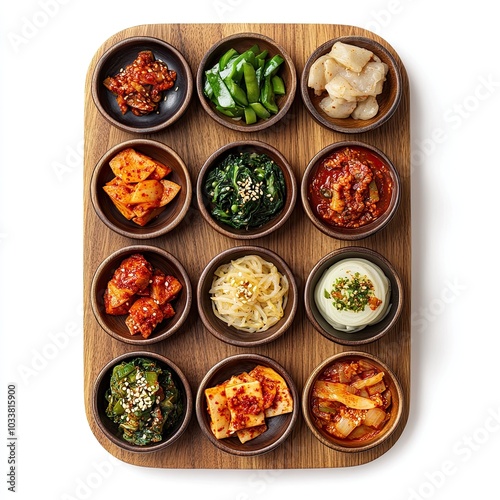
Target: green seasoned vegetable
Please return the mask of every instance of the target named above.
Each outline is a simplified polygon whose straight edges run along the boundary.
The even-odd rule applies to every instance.
[[[269,112],[266,109],[260,102],[255,102],[257,103],[250,103],[250,106],[255,112],[258,117],[265,119],[269,118],[271,116]]]
[[[268,222],[282,210],[286,196],[286,187],[283,173],[277,164],[267,155],[254,153],[241,153],[239,154],[231,154],[208,174],[205,183],[205,193],[211,201],[211,214],[217,220],[234,228],[245,229],[260,227]]]
[[[264,77],[271,76],[275,75],[279,67],[284,61],[284,60],[282,56],[278,54],[265,63],[264,70]]]
[[[244,63],[243,67],[245,86],[246,86],[248,102],[253,103],[258,102],[259,98],[259,87],[256,76],[255,70],[252,64],[248,63]]]
[[[261,90],[260,101],[264,106],[270,113],[275,114],[278,112],[278,107],[275,101],[275,96],[272,85],[270,76],[266,76],[264,80],[264,84]]]
[[[116,365],[113,369],[109,387],[105,396],[108,403],[106,414],[113,422],[117,423],[124,439],[129,442],[141,446],[161,441],[164,432],[174,427],[182,415],[183,407],[179,391],[172,379],[172,374],[167,370],[161,369],[154,360],[143,358],[136,358],[131,361]]]
[[[251,124],[256,122],[257,121],[257,117],[256,113],[253,108],[249,106],[250,107],[246,107],[244,111],[245,115],[245,120],[247,124]]]
[[[225,84],[219,73],[211,71],[206,73],[207,80],[213,93],[213,98],[217,100],[218,105],[224,108],[230,108],[235,106],[236,104],[229,90]]]
[[[273,90],[276,96],[277,95],[284,95],[285,93],[285,87],[283,79],[279,76],[278,75],[274,75],[271,79]]]
[[[224,69],[233,56],[237,55],[237,51],[235,49],[231,48],[222,56],[219,62],[219,69],[220,71],[224,70]]]
[[[279,109],[274,96],[286,95],[286,89],[283,79],[277,74],[285,59],[279,54],[269,58],[267,50],[261,51],[257,44],[249,49],[241,53],[237,52],[233,47],[227,50],[213,67],[205,71],[204,95],[212,101],[219,112],[236,120],[244,119],[246,124],[253,124],[259,119],[267,119],[272,115],[278,113]]]

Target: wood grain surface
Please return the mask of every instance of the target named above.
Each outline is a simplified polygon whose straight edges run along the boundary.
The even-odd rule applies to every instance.
[[[100,47],[89,66],[85,90],[84,213],[84,393],[86,413],[91,429],[102,446],[119,459],[140,466],[163,468],[255,469],[348,467],[370,462],[389,450],[401,435],[409,414],[411,337],[410,307],[411,253],[410,196],[410,127],[408,78],[400,59],[382,38],[359,28],[340,25],[262,24],[222,24],[170,25],[161,24],[134,27],[115,34]],[[101,368],[113,357],[137,349],[113,339],[100,328],[92,313],[89,296],[92,277],[99,264],[113,251],[133,244],[151,244],[167,250],[178,258],[188,271],[194,290],[205,263],[222,250],[242,244],[256,244],[273,250],[283,257],[295,274],[301,295],[309,271],[322,256],[339,247],[356,245],[374,249],[389,259],[401,275],[405,292],[404,310],[395,328],[382,339],[357,349],[377,356],[393,368],[401,383],[406,397],[401,425],[386,444],[362,453],[340,453],[324,446],[309,431],[301,415],[292,434],[280,448],[259,457],[239,458],[219,451],[202,435],[195,414],[186,432],[171,448],[152,454],[136,454],[121,451],[104,437],[93,420],[91,409],[92,385]],[[397,215],[380,233],[355,243],[334,240],[320,233],[305,216],[299,196],[293,215],[279,231],[265,238],[247,242],[229,239],[215,232],[202,218],[194,202],[184,221],[169,235],[151,240],[131,240],[110,231],[98,218],[91,203],[89,187],[92,171],[101,156],[111,147],[134,136],[112,127],[99,114],[90,96],[90,80],[98,57],[115,42],[134,35],[156,36],[169,42],[182,52],[190,65],[194,76],[205,52],[218,40],[233,33],[246,31],[262,33],[273,38],[287,50],[294,60],[299,78],[307,58],[317,46],[332,38],[343,35],[369,36],[386,46],[400,63],[403,77],[403,97],[396,114],[380,128],[369,133],[351,136],[333,133],[321,127],[308,114],[298,92],[290,110],[283,120],[269,129],[250,135],[225,129],[206,115],[195,93],[187,112],[175,125],[162,132],[146,136],[166,143],[184,158],[195,184],[198,173],[206,158],[217,148],[235,140],[258,139],[277,147],[292,165],[299,185],[306,166],[315,153],[332,142],[351,139],[364,141],[381,149],[392,159],[402,178],[402,201]],[[185,373],[195,394],[200,380],[213,364],[225,357],[246,350],[224,344],[203,328],[194,301],[191,315],[184,327],[172,337],[146,348],[172,359]],[[301,299],[296,318],[290,330],[280,339],[251,351],[272,357],[290,371],[300,393],[309,373],[324,359],[335,353],[352,349],[331,342],[315,331],[307,319]]]

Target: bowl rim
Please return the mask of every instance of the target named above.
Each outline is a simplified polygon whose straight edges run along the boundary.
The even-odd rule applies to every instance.
[[[300,188],[302,205],[305,212],[309,219],[318,230],[330,237],[341,240],[352,241],[364,239],[380,231],[387,226],[396,214],[401,202],[401,178],[399,173],[393,162],[382,150],[377,147],[362,141],[356,140],[342,140],[342,141],[330,143],[315,154],[308,164],[303,174]],[[390,172],[393,182],[393,186],[392,199],[389,207],[383,214],[373,221],[358,228],[340,228],[324,223],[317,218],[311,207],[308,198],[309,179],[322,159],[335,151],[345,147],[363,148],[379,156]]]
[[[353,246],[347,246],[335,250],[323,256],[313,267],[309,272],[306,279],[304,290],[304,305],[307,318],[316,330],[327,339],[338,344],[350,346],[357,346],[372,343],[390,332],[401,316],[404,302],[404,288],[400,275],[390,261],[377,251],[365,247]],[[323,272],[323,267],[329,267],[333,258],[337,262],[343,259],[343,255],[354,254],[378,265],[378,261],[388,268],[390,275],[386,277],[391,281],[392,288],[391,293],[391,300],[396,293],[397,302],[392,301],[391,309],[382,321],[390,317],[386,325],[373,335],[365,337],[366,332],[364,329],[357,332],[347,334],[350,338],[343,338],[335,334],[338,330],[331,326],[331,331],[326,330],[318,319],[321,315],[314,301],[314,289],[320,276]],[[371,326],[376,328],[377,324]]]
[[[100,370],[93,384],[92,393],[92,406],[91,404],[92,415],[98,427],[107,439],[117,446],[125,450],[136,453],[143,453],[154,452],[172,445],[176,441],[177,441],[186,430],[192,417],[193,409],[193,394],[188,379],[178,365],[169,358],[161,354],[154,352],[140,350],[123,353],[114,358],[110,359]],[[173,371],[182,384],[182,389],[184,393],[186,403],[183,412],[182,422],[172,435],[166,440],[150,445],[146,445],[142,447],[131,444],[111,433],[103,424],[99,415],[99,406],[97,400],[98,393],[101,384],[114,366],[122,361],[137,357],[153,358],[156,361],[160,362]]]
[[[93,71],[91,79],[91,93],[94,104],[102,116],[112,125],[124,131],[141,134],[153,133],[161,131],[176,122],[186,111],[192,99],[194,84],[194,78],[190,66],[182,53],[174,46],[168,42],[156,36],[137,35],[125,38],[108,47],[98,59]],[[146,127],[136,127],[125,124],[117,120],[107,113],[98,96],[98,87],[101,83],[97,80],[104,65],[111,56],[125,46],[133,43],[144,44],[156,44],[169,51],[178,59],[186,74],[186,97],[183,103],[175,113],[157,125]]]
[[[100,220],[110,229],[118,234],[131,238],[145,240],[160,237],[170,232],[180,224],[190,209],[192,198],[192,184],[190,173],[184,160],[175,150],[166,144],[156,140],[144,138],[128,139],[113,146],[104,153],[96,163],[92,172],[90,184],[90,196],[93,207]],[[123,150],[130,147],[135,147],[139,149],[142,147],[147,147],[156,148],[175,158],[186,180],[186,185],[182,186],[186,193],[186,198],[182,207],[177,216],[168,223],[157,229],[148,229],[147,225],[143,227],[137,226],[137,229],[142,229],[142,231],[136,233],[132,227],[130,230],[123,229],[112,222],[106,215],[101,206],[100,199],[102,186],[97,185],[100,172],[103,168],[109,167],[109,159]],[[173,199],[173,203],[177,202]]]
[[[221,234],[232,239],[251,240],[263,237],[268,235],[280,228],[286,223],[295,209],[298,193],[298,184],[293,170],[290,163],[280,151],[275,147],[261,140],[237,140],[226,144],[214,151],[205,161],[198,175],[196,183],[196,194],[197,204],[201,214],[205,221],[214,229]],[[288,189],[288,182],[285,202],[282,210],[267,223],[262,226],[250,229],[245,232],[236,232],[227,225],[222,225],[216,222],[208,211],[204,198],[204,180],[209,171],[214,167],[214,161],[229,154],[232,149],[243,148],[253,148],[263,149],[268,156],[273,155],[279,159],[279,162],[275,162],[282,171],[286,181],[288,178],[291,189]]]
[[[94,272],[90,289],[90,295],[91,307],[95,318],[100,327],[109,335],[113,338],[126,344],[142,346],[158,343],[170,337],[182,328],[189,316],[192,304],[193,296],[192,285],[188,274],[182,263],[172,254],[158,247],[140,244],[123,247],[115,251],[102,260]],[[179,271],[185,284],[186,303],[184,309],[179,312],[175,312],[178,316],[176,323],[164,332],[157,335],[153,335],[145,339],[144,338],[124,337],[120,335],[111,328],[102,320],[103,312],[101,311],[97,302],[97,283],[101,274],[108,265],[114,260],[118,260],[134,253],[146,253],[144,252],[153,253],[163,258],[172,263]]]
[[[400,65],[390,50],[380,43],[372,38],[366,36],[352,35],[343,35],[326,41],[315,49],[306,60],[300,79],[300,90],[303,103],[313,118],[322,126],[333,131],[348,134],[354,134],[367,132],[376,129],[388,121],[394,114],[399,106],[402,96],[402,75]],[[338,41],[355,45],[360,42],[373,46],[387,58],[385,62],[390,63],[395,75],[395,97],[386,113],[377,120],[366,125],[354,128],[338,125],[328,120],[319,113],[311,101],[308,88],[308,73],[314,61],[319,57],[327,53],[331,48]]]
[[[301,400],[302,412],[306,425],[313,435],[323,444],[337,451],[354,453],[363,452],[381,444],[389,438],[400,425],[403,412],[405,397],[401,384],[393,369],[378,357],[370,353],[359,351],[345,351],[334,354],[317,364],[307,377],[303,388]],[[344,446],[330,440],[317,429],[312,420],[309,413],[310,403],[310,392],[314,383],[323,370],[332,363],[342,358],[355,358],[357,357],[366,358],[378,365],[389,375],[391,382],[395,389],[398,400],[398,408],[391,427],[385,432],[378,435],[371,441],[364,445],[358,446]]]
[[[199,278],[197,285],[196,293],[198,309],[198,313],[204,326],[213,336],[226,343],[233,346],[249,348],[267,344],[281,337],[291,326],[295,318],[298,308],[299,296],[297,283],[294,274],[284,259],[272,250],[265,247],[253,245],[244,245],[226,249],[213,257],[210,260],[205,266]],[[252,340],[238,340],[227,337],[224,333],[213,326],[209,318],[214,313],[210,310],[208,313],[203,307],[203,292],[207,282],[211,277],[216,268],[220,265],[231,260],[233,255],[238,253],[247,254],[256,254],[269,259],[277,263],[277,267],[280,272],[287,275],[289,282],[289,293],[287,305],[290,303],[290,311],[288,315],[281,318],[277,324],[274,332],[264,338]],[[239,332],[235,329],[235,333]],[[218,321],[223,322],[215,318]]]
[[[250,353],[241,353],[230,355],[216,362],[205,374],[199,384],[195,399],[195,411],[198,423],[201,430],[205,437],[215,446],[219,449],[227,453],[240,456],[255,456],[270,452],[281,445],[289,436],[297,422],[300,411],[300,395],[294,380],[288,371],[278,362],[269,356],[252,352]],[[204,391],[208,386],[207,385],[220,369],[231,363],[239,360],[251,362],[255,361],[255,365],[262,364],[269,366],[274,369],[284,378],[291,393],[294,403],[290,418],[291,419],[285,431],[277,440],[261,449],[257,450],[235,450],[226,444],[224,439],[218,440],[212,433],[209,428],[202,424],[206,421],[206,407]]]
[[[199,100],[203,108],[211,118],[224,127],[241,132],[256,132],[266,129],[279,121],[286,115],[295,99],[298,85],[298,79],[295,64],[292,58],[282,45],[269,36],[257,32],[245,31],[231,34],[215,42],[205,53],[198,67],[196,75],[196,87]],[[208,61],[219,48],[224,44],[233,40],[241,39],[242,38],[247,38],[259,40],[263,40],[270,45],[274,46],[283,57],[290,70],[291,78],[291,85],[288,86],[287,95],[282,106],[276,114],[266,120],[259,120],[254,124],[248,125],[226,120],[213,110],[203,92],[203,84],[205,68]]]

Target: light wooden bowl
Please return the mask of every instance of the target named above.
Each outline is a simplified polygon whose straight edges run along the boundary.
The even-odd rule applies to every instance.
[[[357,346],[373,342],[381,338],[392,329],[398,320],[402,312],[404,295],[402,282],[397,271],[389,261],[376,251],[363,247],[349,246],[334,251],[326,255],[318,261],[308,274],[304,290],[304,303],[307,317],[316,330],[327,339],[338,344],[353,346]],[[324,319],[315,302],[314,297],[316,285],[327,269],[337,262],[351,258],[360,258],[365,259],[379,266],[390,281],[391,297],[391,306],[384,318],[376,324],[370,325],[357,332],[350,333],[336,329]]]
[[[224,236],[235,239],[250,240],[266,236],[282,227],[293,212],[297,197],[297,184],[294,173],[287,159],[274,147],[261,141],[237,141],[224,145],[216,151],[206,160],[199,173],[196,186],[196,194],[198,207],[202,216],[212,228]],[[240,153],[249,153],[266,154],[279,166],[284,176],[286,191],[286,196],[283,208],[274,218],[262,226],[248,229],[237,229],[215,219],[211,213],[211,203],[205,190],[205,180],[210,171],[231,154],[238,154]]]
[[[213,45],[205,54],[198,68],[196,79],[196,86],[199,99],[204,109],[211,118],[225,127],[242,132],[258,132],[274,125],[285,116],[294,100],[297,88],[297,76],[293,60],[282,46],[269,37],[259,33],[237,33],[224,38]],[[258,119],[256,123],[248,125],[242,120],[236,121],[232,118],[220,113],[204,94],[205,70],[212,68],[226,51],[232,48],[242,53],[254,45],[258,43],[260,50],[269,50],[269,57],[280,54],[285,60],[278,73],[283,79],[285,86],[286,94],[282,96],[276,96],[276,102],[280,111],[267,119]]]
[[[133,36],[116,43],[105,52],[98,61],[93,73],[91,87],[92,98],[97,108],[104,118],[114,126],[127,132],[142,134],[158,132],[174,124],[184,114],[191,100],[194,86],[192,73],[189,65],[180,51],[168,43],[158,38],[146,36]],[[177,77],[174,86],[163,93],[163,98],[156,112],[152,112],[143,116],[137,116],[129,111],[123,115],[119,108],[114,95],[102,84],[108,76],[113,76],[135,60],[139,52],[144,50],[152,51],[156,59],[161,60],[166,63],[169,69],[176,71]]]
[[[203,433],[215,447],[227,453],[238,456],[245,457],[257,456],[271,451],[284,443],[294,428],[300,411],[300,401],[296,386],[292,378],[285,368],[271,358],[258,354],[250,353],[232,355],[220,361],[210,368],[202,380],[198,388],[195,405],[197,419]],[[251,371],[257,364],[272,368],[283,377],[291,393],[293,400],[293,412],[265,419],[268,429],[261,435],[242,444],[236,436],[217,440],[212,432],[210,426],[210,418],[207,408],[205,389],[216,386],[230,379],[232,375],[237,375],[245,371]]]
[[[302,411],[307,426],[314,436],[324,445],[337,451],[350,453],[355,452],[362,452],[380,445],[388,439],[397,428],[401,419],[404,402],[404,394],[400,384],[393,370],[376,357],[368,353],[353,351],[347,351],[345,352],[336,354],[322,361],[312,372],[307,378],[302,394]],[[382,429],[374,438],[367,440],[350,440],[336,438],[319,429],[315,424],[311,412],[311,397],[313,388],[316,381],[327,367],[338,361],[355,361],[360,359],[365,359],[380,370],[385,372],[384,380],[391,393],[392,401],[392,408],[390,412],[390,417]]]
[[[159,451],[170,446],[180,438],[187,428],[193,414],[193,395],[187,378],[178,366],[171,360],[157,353],[146,351],[133,351],[121,355],[109,361],[101,370],[94,383],[92,398],[92,414],[98,426],[105,436],[114,444],[123,450],[138,453],[150,453]],[[179,390],[183,406],[183,413],[182,417],[175,427],[164,432],[163,440],[157,443],[141,446],[130,443],[122,438],[117,424],[107,417],[106,410],[108,403],[105,397],[106,392],[110,385],[110,381],[114,365],[139,357],[153,359],[163,369],[169,370],[172,374],[172,379]]]
[[[253,347],[274,341],[286,332],[294,320],[298,305],[298,291],[295,278],[291,270],[285,261],[274,252],[266,248],[257,246],[240,246],[228,249],[213,258],[204,269],[197,284],[197,299],[199,315],[205,327],[213,335],[220,340],[234,346],[243,347]],[[231,326],[215,316],[209,291],[212,285],[214,273],[220,265],[228,263],[232,260],[243,257],[247,255],[258,255],[268,262],[272,262],[277,268],[279,272],[287,277],[289,285],[288,298],[284,311],[284,316],[266,331],[258,333],[246,333]]]
[[[311,115],[320,125],[333,131],[348,134],[369,132],[387,122],[394,114],[400,102],[402,93],[402,79],[400,67],[392,53],[385,47],[371,38],[358,36],[343,36],[328,41],[319,46],[308,58],[301,76],[300,89],[303,102]],[[379,104],[379,111],[374,117],[368,120],[362,120],[351,118],[332,118],[321,110],[319,103],[325,95],[317,96],[312,88],[308,87],[309,72],[314,62],[320,57],[328,53],[337,41],[357,46],[371,51],[388,65],[388,71],[384,85],[383,92],[376,97]]]
[[[192,185],[189,171],[183,159],[172,148],[160,142],[148,139],[131,139],[114,146],[102,156],[96,165],[91,178],[90,193],[92,204],[98,216],[107,227],[120,235],[135,239],[149,239],[159,237],[173,230],[180,224],[189,210],[192,198]],[[169,203],[159,215],[144,226],[140,226],[125,218],[117,209],[110,198],[103,189],[104,185],[113,179],[114,175],[109,165],[110,160],[118,153],[127,148],[132,148],[170,167],[172,171],[166,178],[180,185],[181,189],[174,199]]]
[[[96,269],[91,286],[91,304],[94,315],[101,328],[108,334],[115,339],[128,344],[139,345],[149,345],[162,341],[176,333],[183,325],[187,319],[192,305],[192,289],[189,277],[181,262],[171,254],[159,248],[145,245],[134,245],[119,249],[107,257]],[[148,338],[144,338],[140,335],[131,335],[125,323],[126,316],[117,316],[106,314],[104,303],[104,295],[107,285],[113,274],[123,260],[134,254],[142,254],[148,262],[168,275],[172,275],[180,281],[183,287],[178,297],[172,302],[175,312],[174,316],[163,321]]]
[[[399,208],[401,195],[401,180],[397,169],[387,155],[377,148],[364,142],[356,141],[344,141],[336,143],[330,144],[317,153],[310,161],[304,172],[301,183],[301,195],[302,205],[306,214],[312,223],[323,233],[335,239],[352,241],[366,238],[382,230],[392,219]],[[384,213],[374,220],[357,228],[351,228],[336,226],[327,223],[316,215],[309,200],[309,187],[318,167],[325,159],[336,151],[346,147],[363,148],[378,157],[387,168],[390,176],[392,187],[392,196],[388,207]]]

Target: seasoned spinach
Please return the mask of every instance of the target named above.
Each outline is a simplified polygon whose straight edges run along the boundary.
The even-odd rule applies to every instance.
[[[209,197],[211,204],[211,214],[217,220],[234,228],[241,229],[257,228],[267,223],[280,212],[284,205],[286,194],[286,187],[283,173],[279,166],[266,154],[243,152],[239,154],[231,154],[207,174],[205,185],[205,194]]]

